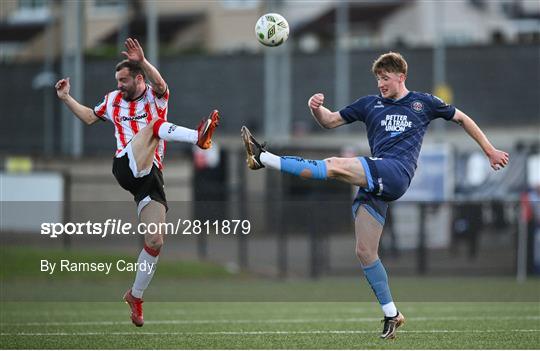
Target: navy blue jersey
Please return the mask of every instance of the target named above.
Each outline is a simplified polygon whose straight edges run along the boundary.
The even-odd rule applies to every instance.
[[[356,121],[363,121],[367,127],[367,134],[372,156],[379,158],[390,158],[400,160],[411,180],[416,169],[418,157],[427,127],[431,121],[437,118],[443,118],[450,121],[455,114],[455,107],[447,104],[440,99],[430,94],[411,91],[405,96],[398,100],[389,99],[376,95],[365,96],[339,111],[342,118],[348,123]]]

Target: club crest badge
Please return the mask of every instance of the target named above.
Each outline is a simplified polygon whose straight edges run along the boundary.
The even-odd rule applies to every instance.
[[[423,102],[418,101],[414,101],[411,106],[414,111],[417,112],[422,112],[424,107],[422,103]]]

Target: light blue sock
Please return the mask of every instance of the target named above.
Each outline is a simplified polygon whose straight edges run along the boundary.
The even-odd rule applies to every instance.
[[[306,178],[322,180],[327,180],[327,170],[326,166],[325,161],[319,160],[307,160],[299,157],[291,156],[281,156],[281,171],[287,173]]]
[[[364,272],[365,276],[368,281],[378,300],[381,305],[385,305],[393,301],[392,298],[388,282],[388,277],[385,269],[379,258],[376,261],[369,265],[363,267]]]

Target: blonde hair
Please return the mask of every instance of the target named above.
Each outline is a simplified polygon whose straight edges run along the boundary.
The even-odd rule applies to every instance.
[[[372,66],[372,73],[375,75],[382,73],[384,71],[391,73],[402,73],[407,75],[408,66],[406,61],[400,53],[392,52],[388,52],[378,57],[374,62]]]

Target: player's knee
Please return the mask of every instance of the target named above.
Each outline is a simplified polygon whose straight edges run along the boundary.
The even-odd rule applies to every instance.
[[[138,134],[142,133],[148,138],[153,138],[159,140],[158,132],[159,128],[164,121],[162,119],[156,118],[152,120],[144,127],[144,128],[140,130]]]
[[[332,157],[324,160],[326,164],[327,172],[327,176],[330,178],[335,178],[344,175],[344,169],[342,163],[340,159],[336,157]]]
[[[150,127],[148,128],[152,129],[154,125],[154,124],[159,120],[155,118],[153,119],[147,124],[145,128]]]
[[[150,235],[145,241],[147,246],[154,250],[160,250],[163,245],[163,238],[159,235]]]
[[[375,257],[377,253],[373,251],[370,247],[359,242],[356,246],[356,255],[360,262],[364,264],[365,262],[369,262],[371,261],[373,257]]]
[[[154,126],[157,120],[158,119],[153,119],[151,122],[142,129],[141,130],[140,132],[144,132],[145,134],[154,135]]]

